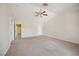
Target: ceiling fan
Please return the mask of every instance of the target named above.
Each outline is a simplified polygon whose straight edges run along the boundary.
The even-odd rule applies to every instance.
[[[44,12],[41,8],[38,12],[34,12],[36,13],[36,16],[40,16],[40,17],[44,16],[48,16],[45,10]]]
[[[48,16],[48,15],[44,9],[44,12],[41,8],[40,10],[35,12],[36,14],[36,16],[40,16],[40,17],[44,16]],[[47,6],[49,5],[46,3],[41,4],[46,7]]]

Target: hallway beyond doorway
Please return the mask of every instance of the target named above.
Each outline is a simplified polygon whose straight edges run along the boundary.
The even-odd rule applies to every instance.
[[[16,39],[20,39],[21,37],[21,33],[22,25],[20,24],[16,24],[16,30],[15,28],[16,32],[15,30],[16,35]]]

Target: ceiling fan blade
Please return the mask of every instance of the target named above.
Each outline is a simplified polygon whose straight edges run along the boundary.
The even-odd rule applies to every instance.
[[[45,16],[49,16],[47,14],[43,14]]]
[[[44,13],[46,13],[46,11],[41,12]]]

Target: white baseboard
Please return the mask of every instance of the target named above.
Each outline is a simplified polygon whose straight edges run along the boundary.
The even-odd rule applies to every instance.
[[[3,56],[5,56],[11,45],[12,39],[8,44],[8,46]]]
[[[74,40],[76,41],[72,40],[69,40],[65,38],[61,38],[56,36],[53,36],[46,34],[43,35],[54,38],[65,41],[73,43],[79,44],[79,41],[78,41]]]
[[[42,34],[38,34],[34,35],[23,37],[21,38],[27,38],[39,36],[44,35]]]

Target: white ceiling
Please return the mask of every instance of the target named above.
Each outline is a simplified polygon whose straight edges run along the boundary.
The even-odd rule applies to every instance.
[[[48,16],[42,17],[35,16],[35,11],[39,11],[40,7],[38,7],[34,5],[26,3],[27,4],[23,3],[18,3],[20,4],[11,4],[11,8],[13,13],[13,15],[16,19],[16,22],[21,22],[30,23],[34,23],[32,22],[37,23],[41,23],[45,22],[51,18],[55,16],[55,14],[47,10],[46,9]]]
[[[42,4],[44,3],[16,3],[14,4],[10,4],[13,5],[19,6],[17,5],[21,6],[27,6],[28,4],[34,7],[45,9],[46,9],[51,12],[53,13],[57,13],[55,14],[60,13],[61,13],[61,12],[69,9],[73,10],[71,9],[75,9],[79,10],[79,3],[48,3],[48,6],[43,6]],[[28,7],[26,7],[26,8],[27,8]]]
[[[48,6],[46,7],[43,6],[42,3],[13,3],[15,4],[11,4],[12,9],[14,16],[18,22],[19,21],[21,20],[22,23],[22,21],[26,23],[26,22],[29,23],[34,23],[32,22],[37,23],[41,22],[40,23],[41,23],[46,21],[52,18],[57,15],[59,14],[57,13],[62,13],[63,11],[68,10],[70,11],[75,9],[78,10],[79,10],[79,4],[77,3],[48,3]],[[48,16],[47,17],[39,18],[41,17],[36,17],[35,15],[35,11],[38,11],[40,8],[45,9],[47,12]],[[38,20],[37,21],[37,19],[38,19]],[[41,21],[41,20],[42,20],[43,21]]]
[[[79,9],[79,3],[48,3],[48,6],[43,6],[42,3],[29,3],[35,6],[47,9],[52,12],[56,13],[61,12],[67,9],[75,9],[73,8],[78,9]]]

